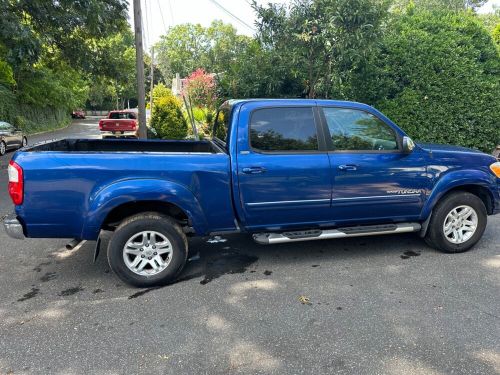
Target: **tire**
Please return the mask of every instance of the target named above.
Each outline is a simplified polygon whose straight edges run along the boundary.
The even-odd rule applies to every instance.
[[[7,147],[5,142],[4,141],[0,141],[0,156],[6,155],[5,154],[7,150]]]
[[[138,287],[148,287],[165,285],[174,281],[182,270],[187,260],[188,250],[187,239],[180,226],[171,218],[158,213],[148,212],[129,217],[122,222],[115,231],[109,243],[107,253],[109,266],[121,280],[130,285]],[[163,265],[158,261],[158,256],[162,257]],[[171,251],[168,253],[161,253],[161,251]],[[134,261],[139,263],[134,266]],[[156,250],[154,243],[158,246]],[[166,267],[162,268],[166,263]]]
[[[446,196],[439,201],[433,212],[425,240],[428,245],[440,251],[447,253],[457,253],[464,252],[470,249],[481,239],[487,224],[487,213],[486,208],[482,200],[475,195],[467,192],[455,192]],[[445,224],[448,228],[445,232]],[[475,225],[467,224],[468,223],[475,223]],[[463,219],[464,215],[468,219]],[[465,232],[463,228],[468,228]]]
[[[28,143],[27,137],[23,137],[22,141],[21,148],[24,147],[25,147],[29,144]]]

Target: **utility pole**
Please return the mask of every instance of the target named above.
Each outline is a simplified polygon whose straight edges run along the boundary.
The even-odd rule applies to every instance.
[[[144,67],[143,50],[142,27],[142,23],[141,0],[133,0],[134,12],[135,43],[136,51],[136,64],[137,84],[138,106],[139,134],[139,138],[147,139],[145,103],[145,84]]]
[[[154,46],[152,46],[151,51],[151,58],[150,77],[150,81],[151,79],[150,86],[150,116],[152,116],[153,106],[153,98],[154,78]]]

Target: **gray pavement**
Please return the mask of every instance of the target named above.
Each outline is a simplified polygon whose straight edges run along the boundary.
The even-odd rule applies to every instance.
[[[127,373],[174,374],[500,374],[500,217],[491,217],[482,241],[471,252],[453,255],[441,254],[429,248],[415,235],[400,235],[267,246],[259,246],[243,235],[228,237],[226,243],[210,244],[202,239],[190,240],[191,258],[178,283],[163,288],[140,290],[123,285],[110,271],[104,254],[93,264],[93,243],[88,242],[72,252],[64,249],[65,240],[12,240],[0,229],[0,373],[29,374],[118,374]],[[36,136],[37,140],[71,136],[98,135],[96,121],[78,121],[64,131]],[[11,204],[5,188],[0,188],[0,213],[11,211]],[[5,167],[12,153],[0,159],[0,187],[7,183]]]

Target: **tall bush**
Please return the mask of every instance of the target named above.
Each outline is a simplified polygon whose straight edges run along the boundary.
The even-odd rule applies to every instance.
[[[182,113],[180,100],[173,95],[171,91],[161,84],[158,84],[153,91],[153,108],[150,125],[161,139],[182,139],[186,138],[188,131],[187,124]]]

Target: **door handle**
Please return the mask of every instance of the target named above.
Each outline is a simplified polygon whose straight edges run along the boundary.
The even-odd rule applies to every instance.
[[[242,169],[242,172],[246,174],[258,174],[263,173],[266,171],[265,168],[259,167],[246,167]]]
[[[358,166],[359,165],[350,164],[346,164],[348,165],[339,165],[338,168],[339,170],[346,171],[356,171]]]

